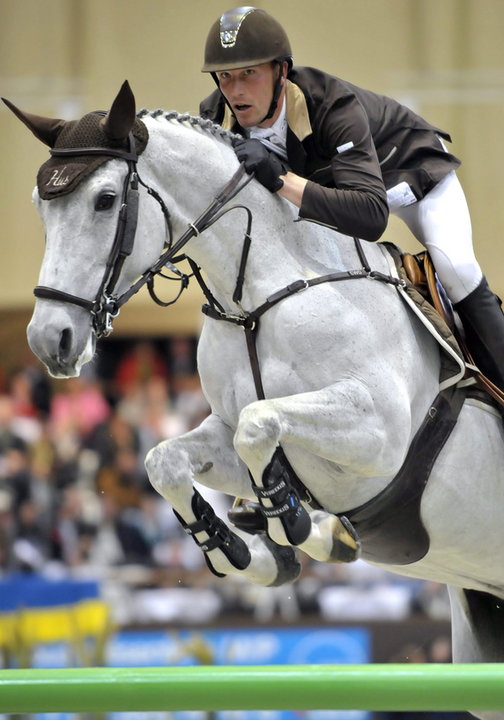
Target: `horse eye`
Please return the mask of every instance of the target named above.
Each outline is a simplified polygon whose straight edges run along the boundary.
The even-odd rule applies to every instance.
[[[104,193],[98,197],[95,204],[95,211],[101,211],[110,209],[113,205],[115,200],[115,194]]]

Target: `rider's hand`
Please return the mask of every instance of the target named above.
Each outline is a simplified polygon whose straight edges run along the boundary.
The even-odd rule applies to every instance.
[[[286,174],[287,168],[282,161],[275,153],[271,152],[257,139],[250,139],[240,138],[233,143],[235,152],[239,160],[244,163],[245,168],[248,173],[253,173],[258,181],[265,187],[273,193],[276,192],[283,186],[284,182],[279,176]]]

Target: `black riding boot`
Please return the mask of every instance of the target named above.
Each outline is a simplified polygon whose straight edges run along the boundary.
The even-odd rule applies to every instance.
[[[504,391],[504,317],[499,298],[490,290],[487,280],[483,277],[478,287],[465,298],[454,306],[462,323],[465,332],[467,344],[477,366],[495,385]]]

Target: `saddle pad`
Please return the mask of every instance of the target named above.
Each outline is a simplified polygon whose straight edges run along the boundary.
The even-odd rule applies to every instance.
[[[430,300],[430,294],[427,290],[427,282],[423,276],[419,266],[419,287],[415,286],[405,267],[401,250],[396,246],[388,242],[379,243],[388,261],[390,274],[406,281],[405,286],[398,286],[398,291],[402,298],[436,340],[442,349],[440,375],[440,391],[457,384],[466,374],[466,365],[463,352],[452,330],[444,316],[440,312],[442,302],[440,298],[432,302]]]

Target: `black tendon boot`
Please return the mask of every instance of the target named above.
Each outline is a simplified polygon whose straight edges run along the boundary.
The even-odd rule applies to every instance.
[[[271,461],[263,472],[263,487],[254,486],[254,491],[261,505],[261,512],[267,520],[277,518],[281,521],[288,542],[292,545],[299,545],[307,539],[311,529],[311,519],[306,509],[302,506],[298,492],[295,486],[300,484],[281,447],[277,447]],[[268,500],[270,504],[264,502]]]
[[[478,287],[465,298],[454,306],[462,323],[465,332],[467,344],[476,364],[482,373],[503,391],[504,389],[504,317],[499,298],[490,290],[487,280],[483,277]]]
[[[220,519],[207,501],[195,490],[192,499],[192,509],[197,520],[192,523],[186,523],[180,515],[174,510],[175,515],[183,527],[185,532],[191,536],[203,552],[208,567],[212,573],[219,577],[225,576],[214,569],[208,557],[207,553],[214,549],[221,550],[229,562],[236,568],[240,570],[247,568],[250,562],[250,552],[245,542],[228,528],[226,524]],[[204,531],[209,537],[205,540],[199,541],[195,536]]]

